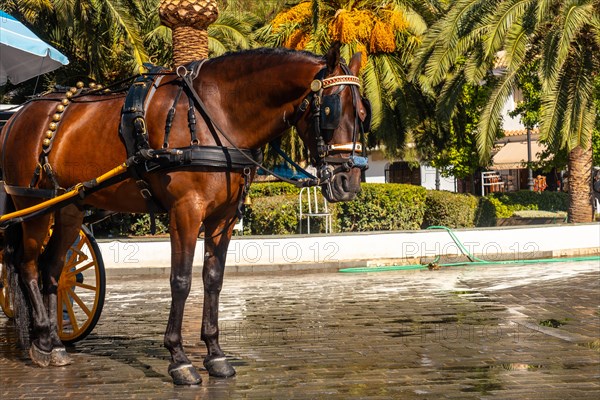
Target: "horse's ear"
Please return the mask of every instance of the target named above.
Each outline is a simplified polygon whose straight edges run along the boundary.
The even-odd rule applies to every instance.
[[[353,75],[358,76],[361,67],[362,53],[360,52],[356,52],[352,57],[349,66],[349,68]]]
[[[341,42],[335,41],[331,46],[326,56],[327,68],[327,73],[328,75],[333,73],[339,64],[341,59],[340,52]]]

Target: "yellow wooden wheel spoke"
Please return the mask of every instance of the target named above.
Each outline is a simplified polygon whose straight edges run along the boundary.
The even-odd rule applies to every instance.
[[[91,262],[72,271],[69,271],[69,276],[76,275],[79,273],[82,273],[87,270],[96,266],[96,262],[92,261]]]
[[[95,286],[90,285],[82,283],[75,283],[74,286],[85,289],[96,292],[95,291],[97,290],[97,287]]]
[[[89,317],[91,315],[91,311],[87,306],[81,299],[72,289],[73,288],[69,288],[68,291],[69,298],[79,305],[80,309]]]
[[[62,310],[66,309],[67,313],[68,313],[70,322],[73,328],[73,331],[76,332],[79,330],[78,322],[73,309],[73,306],[70,301],[69,301],[67,296],[63,296],[62,301],[63,306],[61,312],[61,316],[62,314]]]

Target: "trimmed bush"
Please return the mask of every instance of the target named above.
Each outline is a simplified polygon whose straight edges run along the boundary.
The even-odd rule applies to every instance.
[[[515,211],[526,210],[557,211],[567,211],[569,202],[567,193],[561,192],[554,192],[546,191],[539,193],[528,191],[493,193],[487,196],[489,200],[495,208],[496,218],[508,218],[512,216]]]
[[[258,197],[253,198],[251,207],[245,207],[244,220],[244,234],[259,235],[280,235],[297,233],[298,217],[298,196],[291,194],[281,194],[279,195]]]
[[[258,183],[253,183],[250,188],[250,197],[253,198],[268,196],[284,195],[293,194],[298,195],[300,190],[300,189],[293,185],[288,183],[282,182],[262,182]]]
[[[484,197],[441,191],[429,191],[419,186],[399,184],[376,184],[362,183],[362,191],[353,202],[330,204],[329,209],[332,214],[333,229],[337,232],[350,232],[392,230],[415,230],[434,225],[441,225],[453,228],[465,228],[489,226],[495,226],[497,218],[509,218],[516,212],[521,210],[558,211],[566,211],[568,206],[568,194],[560,192],[546,192],[538,193],[527,191],[504,193],[494,193]],[[244,216],[244,234],[261,235],[281,235],[298,233],[298,197],[299,189],[289,183],[256,183],[251,186],[250,195],[253,204],[246,208]],[[94,226],[95,233],[99,236],[137,236],[149,234],[149,216],[140,214],[118,214]],[[157,222],[157,233],[166,233],[168,224],[167,215],[159,215]],[[320,232],[324,232],[324,219],[315,219],[310,222],[314,232],[318,226]],[[306,222],[306,218],[303,222],[303,233]]]
[[[475,214],[475,227],[487,227],[496,226],[497,222],[497,217],[495,212],[495,208],[489,199],[485,197],[478,197],[478,205],[477,210]]]
[[[445,226],[451,228],[469,228],[475,226],[475,217],[478,206],[478,199],[474,196],[466,194],[460,194],[444,191],[429,190],[427,194],[425,211],[422,228],[427,228],[428,226],[439,225]]]
[[[427,193],[425,188],[418,186],[399,184],[385,184],[363,183],[361,192],[355,201],[337,204],[337,219],[339,228],[342,232],[392,230],[412,230],[419,229],[422,223],[425,210],[425,201]]]
[[[150,218],[150,214],[137,214],[117,213],[93,225],[94,235],[98,237],[118,237],[141,236],[151,235],[150,226],[151,228]],[[168,214],[156,214],[156,235],[168,234],[169,219]]]
[[[451,228],[468,228],[484,226],[494,226],[496,221],[495,218],[493,205],[487,200],[468,194],[452,193],[454,192],[430,190],[427,194],[425,213],[422,228],[426,228],[430,226],[437,225],[445,226]]]

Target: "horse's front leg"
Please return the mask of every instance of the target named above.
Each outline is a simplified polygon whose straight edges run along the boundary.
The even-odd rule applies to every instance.
[[[168,322],[164,338],[164,344],[171,354],[171,363],[168,370],[175,384],[182,385],[193,385],[201,383],[201,378],[184,351],[182,343],[182,326],[185,304],[191,288],[192,278],[192,266],[197,238],[202,220],[202,212],[191,204],[183,204],[179,207],[175,207],[171,210],[169,227],[172,247],[170,283],[172,300]]]
[[[78,237],[83,221],[83,214],[76,206],[67,206],[56,213],[54,226],[52,235],[40,259],[40,268],[42,272],[42,291],[48,315],[50,326],[50,336],[52,343],[52,354],[50,364],[56,366],[61,366],[71,364],[71,359],[66,350],[58,335],[58,328],[57,324],[59,317],[59,312],[62,312],[63,304],[59,305],[57,300],[58,284],[65,261],[67,253],[72,245]]]
[[[206,344],[208,353],[204,361],[204,365],[210,376],[224,378],[235,376],[235,370],[227,360],[219,344],[218,312],[219,308],[219,298],[222,287],[227,250],[233,230],[234,216],[215,223],[208,221],[205,225],[205,254],[203,270],[204,298],[201,338]]]

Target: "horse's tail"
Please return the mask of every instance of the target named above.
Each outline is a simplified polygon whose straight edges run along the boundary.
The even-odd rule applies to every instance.
[[[11,293],[12,303],[19,346],[26,349],[30,348],[31,318],[31,306],[25,293],[25,289],[19,277],[19,265],[21,264],[23,253],[22,241],[23,237],[23,232],[21,224],[12,224],[4,230],[3,247],[4,250],[2,263],[7,272],[9,288]],[[12,199],[8,195],[6,203],[6,213],[16,211]]]

